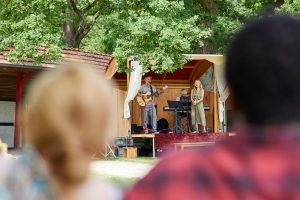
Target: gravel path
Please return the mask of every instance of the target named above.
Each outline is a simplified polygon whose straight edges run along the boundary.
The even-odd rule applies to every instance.
[[[91,174],[92,173],[103,175],[107,175],[123,177],[130,178],[138,178],[142,177],[148,173],[151,169],[153,166],[153,164],[139,163],[124,161],[93,161],[90,167]]]

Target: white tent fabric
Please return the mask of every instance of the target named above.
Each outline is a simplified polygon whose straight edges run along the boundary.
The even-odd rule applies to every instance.
[[[224,107],[223,103],[219,101],[218,105],[219,115],[219,122],[222,123],[223,123],[224,119]]]
[[[222,125],[224,121],[225,110],[224,106],[225,102],[229,96],[229,90],[227,86],[226,79],[225,81],[224,65],[215,65],[216,75],[218,91],[220,96],[219,97],[218,107],[219,115],[219,121]],[[224,132],[224,128],[223,126],[223,130]]]
[[[219,99],[219,101],[224,102],[226,101],[229,95],[229,90],[226,83],[224,69],[225,69],[223,65],[220,66],[216,65],[215,64],[216,75],[218,91],[220,96]]]
[[[129,83],[127,96],[124,103],[124,118],[126,119],[130,118],[131,115],[130,112],[129,102],[134,99],[137,94],[139,89],[141,85],[142,75],[142,66],[141,66],[139,61],[131,61],[131,66],[132,70],[130,74],[130,81]]]

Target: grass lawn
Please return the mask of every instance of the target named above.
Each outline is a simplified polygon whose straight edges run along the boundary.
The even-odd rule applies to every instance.
[[[131,178],[123,177],[110,175],[100,174],[91,174],[95,177],[97,177],[101,178],[101,179],[114,184],[120,185],[126,187],[128,187],[133,185],[141,178],[135,178],[137,177]]]
[[[98,159],[101,160],[107,161],[105,160],[114,161],[119,161],[132,162],[139,163],[150,164],[154,164],[159,160],[158,158],[148,157],[143,157],[131,158],[115,157],[117,158],[111,157],[106,157],[108,158]]]
[[[95,159],[92,165],[91,174],[94,177],[98,177],[112,183],[121,185],[127,187],[132,185],[145,175],[157,162],[160,159],[149,157],[127,158],[119,157],[115,158],[109,157],[110,158],[99,159]]]

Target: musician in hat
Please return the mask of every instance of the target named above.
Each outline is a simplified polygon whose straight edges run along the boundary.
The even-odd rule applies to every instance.
[[[141,106],[142,123],[144,131],[152,133],[158,133],[157,130],[157,114],[154,101],[154,96],[156,96],[158,97],[160,93],[155,87],[156,86],[151,85],[152,77],[150,76],[145,76],[143,80],[144,80],[144,84],[142,85],[141,86],[138,93],[138,96],[142,97],[143,100],[145,105]],[[149,131],[147,131],[147,125],[149,121],[152,127],[153,128]]]

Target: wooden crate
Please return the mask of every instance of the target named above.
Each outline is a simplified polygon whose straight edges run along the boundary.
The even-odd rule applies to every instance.
[[[123,147],[122,150],[123,157],[128,158],[136,158],[137,156],[137,148],[135,147]]]

